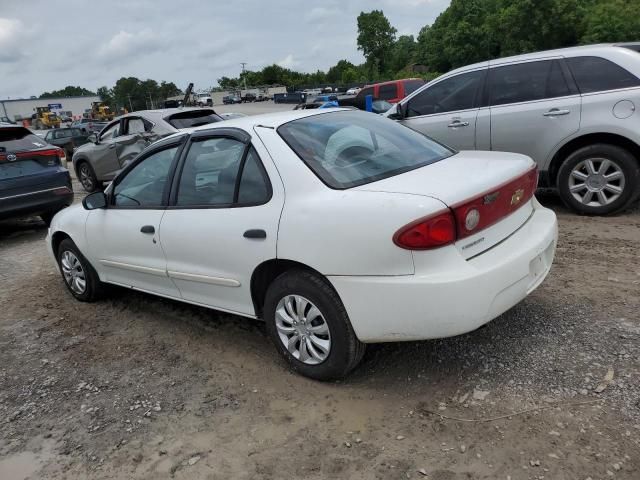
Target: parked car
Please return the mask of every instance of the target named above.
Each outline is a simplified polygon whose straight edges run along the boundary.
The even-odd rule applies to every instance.
[[[12,125],[16,125],[17,123],[9,118],[10,117],[3,116],[1,117],[0,118],[0,123],[10,124]]]
[[[351,106],[359,109],[364,110],[366,105],[366,97],[371,95],[374,100],[383,100],[391,104],[396,103],[421,87],[425,84],[424,80],[417,78],[405,79],[379,83],[365,86],[355,97],[350,95],[338,97],[340,106]]]
[[[157,140],[172,134],[182,129],[218,122],[224,120],[211,108],[180,108],[174,109],[149,110],[133,112],[119,117],[110,123],[97,135],[89,137],[90,142],[77,149],[73,156],[73,168],[84,189],[88,192],[92,192],[101,187],[103,182],[112,180],[119,171],[124,167],[147,146]]]
[[[236,95],[228,95],[223,97],[223,103],[225,104],[229,104],[242,103],[242,101],[240,97]]]
[[[245,103],[249,103],[254,102],[257,100],[257,96],[255,94],[251,93],[246,93],[241,99],[242,102]]]
[[[353,88],[349,88],[346,92],[346,95],[357,95],[361,90],[361,88],[357,87],[351,87]]]
[[[97,121],[93,119],[87,118],[83,118],[74,121],[70,124],[72,128],[80,128],[83,132],[92,133],[97,133],[101,131],[107,124],[107,122]]]
[[[62,149],[48,144],[25,127],[5,124],[0,124],[0,219],[30,215],[39,215],[47,225],[55,213],[71,204],[73,200],[73,192],[69,171],[61,166],[64,153]]]
[[[107,282],[264,321],[277,350],[297,371],[316,379],[341,378],[358,364],[367,343],[416,340],[456,335],[476,329],[521,301],[545,279],[553,260],[557,236],[556,214],[540,205],[533,196],[538,175],[532,160],[520,154],[489,152],[457,152],[382,116],[353,110],[335,109],[281,112],[226,121],[173,135],[150,146],[120,173],[104,192],[95,192],[54,218],[46,243],[70,292],[79,301],[94,301]]]
[[[87,143],[88,139],[89,133],[83,131],[79,128],[60,128],[47,131],[47,132],[44,138],[47,143],[63,148],[68,159],[72,158],[75,148],[84,144]]]
[[[579,213],[593,215],[611,214],[626,209],[640,194],[640,114],[635,111],[640,102],[640,53],[630,48],[611,45],[593,45],[542,52],[484,62],[453,71],[435,80],[405,99],[386,114],[400,120],[403,124],[459,149],[498,150],[522,153],[534,158],[541,172],[539,185],[556,189],[567,206]]]

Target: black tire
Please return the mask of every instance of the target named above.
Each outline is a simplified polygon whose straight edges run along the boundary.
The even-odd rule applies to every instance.
[[[85,160],[83,160],[78,163],[77,168],[77,175],[78,179],[85,190],[89,193],[91,193],[99,189],[100,185],[93,169],[89,162]]]
[[[581,148],[570,154],[560,167],[557,178],[558,191],[564,203],[570,208],[578,213],[586,215],[608,215],[620,212],[628,208],[640,195],[640,165],[635,157],[630,152],[623,148],[615,145],[599,143]],[[599,159],[608,160],[624,173],[624,186],[621,194],[610,203],[603,205],[592,205],[584,204],[576,198],[570,190],[570,182],[572,182],[572,171],[582,162],[594,158],[597,168],[601,168],[602,164]],[[607,190],[605,196],[614,194]],[[619,180],[617,186],[621,186]],[[587,192],[584,190],[579,193]]]
[[[56,257],[61,273],[63,281],[69,292],[78,300],[84,302],[92,302],[98,299],[104,294],[105,286],[100,280],[96,272],[90,263],[82,254],[72,240],[67,238],[62,241],[59,246]],[[66,279],[63,273],[63,257],[66,252],[70,252],[78,259],[84,273],[85,285],[84,291],[80,292],[74,290]]]
[[[269,287],[266,295],[264,307],[264,317],[268,333],[277,349],[294,371],[311,378],[324,381],[343,378],[356,367],[365,353],[366,345],[359,341],[354,332],[345,308],[338,295],[328,282],[320,275],[305,270],[298,269],[288,271],[277,277]],[[327,358],[321,363],[314,365],[310,365],[299,360],[291,354],[280,338],[276,326],[276,309],[279,301],[288,295],[300,295],[315,305],[320,311],[329,329],[331,344]]]

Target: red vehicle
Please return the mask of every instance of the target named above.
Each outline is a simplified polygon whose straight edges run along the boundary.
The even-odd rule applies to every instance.
[[[360,109],[365,109],[365,100],[367,95],[372,95],[374,100],[383,100],[392,104],[398,102],[425,84],[424,80],[417,78],[410,78],[408,79],[394,80],[365,86],[355,97],[351,96],[341,97],[338,99],[340,106],[351,106]]]

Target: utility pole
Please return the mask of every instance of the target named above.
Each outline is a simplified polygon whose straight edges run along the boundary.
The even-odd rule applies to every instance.
[[[247,62],[241,62],[242,69],[242,73],[244,84],[245,90],[247,89],[246,78],[244,75],[245,71],[245,64],[246,66]]]

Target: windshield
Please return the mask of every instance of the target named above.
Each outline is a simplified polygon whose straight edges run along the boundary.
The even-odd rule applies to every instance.
[[[311,116],[290,122],[279,127],[278,132],[283,139],[316,175],[328,186],[335,189],[345,189],[373,182],[436,162],[453,154],[452,150],[417,132],[388,119],[369,113],[353,111],[343,111]]]
[[[175,128],[178,129],[188,128],[217,122],[223,120],[212,110],[200,109],[196,110],[186,111],[174,114],[165,119],[170,124]]]
[[[12,127],[8,128],[0,128],[0,153],[27,150],[44,147],[45,145],[44,140],[35,135],[29,130],[23,127]]]

